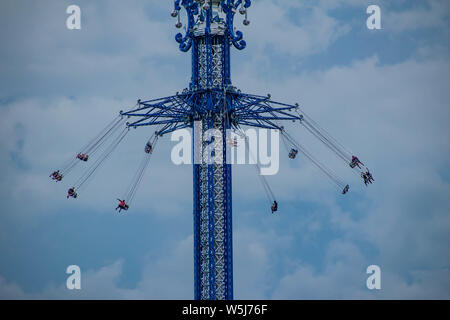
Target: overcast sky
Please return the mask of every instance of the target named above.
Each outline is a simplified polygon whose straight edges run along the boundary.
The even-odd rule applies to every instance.
[[[346,180],[352,188],[345,197],[303,156],[290,162],[282,148],[279,174],[268,178],[281,207],[274,216],[252,166],[233,167],[234,291],[235,299],[450,299],[450,141],[449,81],[450,67],[450,3],[446,0],[307,0],[303,1],[255,0],[249,11],[250,27],[236,23],[243,32],[248,48],[232,53],[232,82],[244,92],[271,96],[276,101],[301,104],[304,110],[365,162],[373,173],[376,183],[368,188],[348,168],[299,127],[291,126],[292,133]],[[0,298],[46,298],[193,299],[192,167],[172,165],[169,154],[174,144],[167,135],[158,146],[132,207],[124,216],[113,210],[129,183],[143,155],[143,147],[153,128],[134,129],[77,199],[66,200],[66,190],[84,170],[81,165],[59,185],[47,177],[121,111],[132,108],[138,98],[147,99],[171,95],[187,86],[190,76],[190,53],[180,52],[174,38],[177,31],[170,15],[173,1],[149,0],[111,1],[2,0],[0,6],[0,148],[1,187],[0,234]],[[68,291],[65,286],[67,265],[79,265],[82,273],[82,290]],[[366,289],[366,268],[374,263],[382,268],[381,290]],[[66,29],[66,8],[72,4],[81,6],[82,30]],[[381,6],[382,30],[366,29],[367,9],[372,3]]]

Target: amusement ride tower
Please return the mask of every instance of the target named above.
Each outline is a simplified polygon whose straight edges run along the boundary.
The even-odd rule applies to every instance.
[[[230,141],[230,131],[243,136],[242,126],[278,130],[289,153],[289,159],[295,159],[298,152],[311,161],[345,194],[349,191],[349,186],[291,136],[279,122],[286,120],[299,123],[363,178],[366,187],[374,181],[369,169],[354,155],[301,110],[298,104],[293,105],[272,101],[270,95],[264,96],[243,93],[231,84],[230,52],[233,47],[242,51],[246,46],[242,32],[234,29],[235,16],[243,15],[243,25],[250,25],[247,15],[251,0],[175,0],[172,16],[177,19],[176,28],[183,28],[181,17],[183,7],[187,17],[184,34],[178,33],[175,38],[182,52],[192,51],[192,74],[189,86],[176,95],[152,100],[138,100],[137,106],[132,110],[120,113],[103,131],[64,166],[51,174],[52,180],[61,181],[80,161],[85,162],[102,147],[111,136],[119,132],[117,137],[68,191],[67,198],[77,198],[77,191],[81,189],[124,138],[130,128],[156,126],[157,130],[147,143],[144,158],[123,198],[119,200],[118,209],[127,211],[139,185],[159,137],[183,128],[192,128],[193,186],[194,268],[194,297],[198,300],[233,300],[232,173],[231,148],[235,147]],[[278,204],[264,176],[260,176],[269,199],[272,203],[272,213],[278,210]],[[126,119],[131,119],[121,131],[119,129]]]
[[[176,0],[172,17],[179,19],[176,28],[183,28],[180,16],[183,6],[187,15],[187,23],[184,34],[178,33],[175,38],[182,52],[192,51],[192,75],[189,87],[176,96],[144,102],[139,101],[139,108],[122,114],[128,116],[141,117],[138,121],[129,124],[130,127],[153,125],[164,125],[158,134],[162,135],[182,128],[191,127],[193,131],[194,160],[193,171],[194,267],[194,285],[195,299],[207,299],[228,300],[233,299],[232,210],[232,175],[231,164],[226,162],[230,148],[227,144],[227,130],[243,125],[274,129],[280,129],[272,120],[294,120],[300,117],[286,113],[296,106],[279,105],[274,108],[270,103],[270,97],[243,94],[233,86],[231,80],[230,53],[232,45],[240,51],[247,46],[241,31],[235,31],[234,25],[235,15],[239,13],[244,16],[243,25],[249,25],[247,11],[251,4],[251,0],[211,0]],[[214,154],[215,159],[214,163],[207,162],[207,145],[214,143],[214,150],[221,150],[222,154]],[[207,131],[212,130],[220,132],[222,139],[203,140]],[[222,162],[216,162],[219,157]]]

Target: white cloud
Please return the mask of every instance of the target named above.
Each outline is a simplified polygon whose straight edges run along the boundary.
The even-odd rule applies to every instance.
[[[20,299],[24,297],[24,293],[22,289],[16,284],[7,282],[7,280],[0,276],[0,299]]]
[[[261,2],[254,3],[251,13],[252,26],[243,30],[253,56],[241,70],[236,70],[235,83],[241,83],[244,91],[260,93],[270,86],[273,99],[290,103],[301,102],[305,111],[358,154],[372,169],[376,183],[366,190],[357,177],[348,176],[347,164],[340,164],[298,127],[288,126],[300,140],[351,182],[351,193],[344,199],[329,185],[326,177],[300,157],[294,165],[284,157],[279,176],[268,178],[280,201],[280,208],[286,203],[292,203],[299,218],[289,222],[291,229],[299,232],[289,234],[276,222],[286,218],[281,209],[278,216],[269,217],[255,208],[243,213],[240,205],[266,201],[252,168],[235,168],[234,215],[240,223],[235,229],[235,298],[448,298],[450,259],[446,245],[449,241],[448,163],[450,147],[449,143],[448,76],[450,69],[447,55],[442,59],[410,60],[382,67],[376,57],[321,71],[313,71],[286,75],[283,80],[258,77],[263,62],[271,63],[267,45],[279,54],[289,54],[300,58],[324,51],[349,29],[327,13],[338,6],[329,1],[320,2],[305,21],[294,22],[286,17],[290,9],[302,9],[304,5]],[[66,42],[67,47],[59,48],[67,35],[65,30],[56,33],[55,37],[34,35],[35,40],[24,47],[42,53],[29,59],[22,71],[42,72],[42,84],[48,91],[62,79],[75,78],[95,85],[75,100],[59,97],[65,94],[17,99],[2,106],[0,122],[0,160],[2,165],[1,196],[9,209],[2,212],[2,218],[20,220],[22,227],[43,215],[61,214],[68,206],[80,209],[80,215],[113,209],[113,201],[123,191],[140,160],[144,144],[152,130],[136,130],[97,177],[89,190],[76,201],[68,202],[64,196],[66,185],[52,183],[47,175],[92,136],[120,110],[133,103],[138,91],[151,95],[178,90],[184,80],[175,66],[158,65],[159,57],[173,54],[174,60],[180,59],[171,40],[174,32],[163,22],[146,19],[142,2],[139,7],[115,2],[104,12],[92,4],[86,7],[85,15],[98,14],[98,19],[89,25],[87,39],[72,40],[83,45],[77,51]],[[123,273],[123,258],[100,269],[86,271],[85,288],[79,293],[68,293],[63,284],[47,286],[41,294],[24,293],[19,284],[0,278],[0,297],[97,298],[192,298],[192,236],[173,246],[171,251],[147,262],[135,289],[124,289],[117,285]],[[170,144],[161,143],[133,207],[134,212],[148,212],[159,217],[176,217],[191,213],[191,170],[187,167],[175,167],[169,162]],[[432,1],[431,11],[388,15],[388,23],[398,20],[398,30],[405,30],[420,18],[419,27],[443,26],[443,2]],[[323,245],[324,265],[322,269],[298,251],[287,250],[301,241],[313,241],[317,235],[329,229],[341,234]],[[369,292],[364,288],[368,264],[380,264],[383,274],[382,293]],[[91,51],[97,40],[105,42],[98,47],[117,45],[117,53]],[[40,30],[50,31],[57,21],[50,15]],[[104,26],[104,20],[123,18],[123,25]],[[298,205],[305,201],[318,207],[306,212]],[[142,61],[147,59],[151,67],[142,77]],[[13,152],[26,167],[20,167],[10,158]],[[273,257],[287,252],[291,255],[280,261],[273,261]],[[56,49],[45,57],[46,47]],[[355,1],[345,1],[346,5],[358,5]],[[14,43],[12,53],[19,47],[21,43]],[[150,34],[132,30],[152,30]],[[106,87],[97,91],[97,83]],[[364,246],[370,247],[372,252],[365,252]]]
[[[395,32],[402,32],[414,30],[418,30],[428,28],[437,28],[441,30],[441,32],[448,32],[448,20],[450,12],[450,6],[448,1],[444,0],[429,0],[422,3],[423,6],[415,6],[411,9],[399,11],[390,10],[387,7],[384,15],[386,23],[385,29]]]
[[[81,267],[81,290],[68,290],[65,283],[49,284],[40,293],[26,292],[17,284],[8,282],[0,276],[0,299],[140,299],[193,299],[193,285],[191,277],[193,270],[193,264],[191,251],[192,245],[192,235],[178,243],[156,261],[149,261],[142,269],[142,277],[134,288],[123,288],[118,284],[123,276],[124,259],[118,260],[97,270],[85,270]]]
[[[250,46],[257,49],[251,49],[261,55],[267,49],[277,52],[301,58],[307,55],[323,51],[332,43],[341,36],[349,31],[349,26],[329,16],[326,10],[318,6],[308,8],[308,6],[292,2],[280,4],[276,4],[271,1],[266,0],[255,2],[250,11],[251,17],[255,21],[251,28],[242,29],[249,40]],[[288,15],[294,8],[298,10],[301,9],[310,9],[310,15],[306,16],[300,21],[295,21]]]
[[[318,221],[307,221],[317,224],[329,222],[337,231],[341,232],[350,245],[344,247],[343,254],[334,261],[328,261],[323,270],[307,262],[300,260],[299,266],[292,266],[273,292],[273,298],[413,298],[448,297],[449,293],[445,286],[449,278],[448,267],[450,260],[447,250],[449,222],[448,209],[450,205],[446,196],[449,191],[449,181],[439,174],[447,168],[449,144],[447,137],[450,133],[446,122],[449,117],[447,102],[450,96],[444,87],[449,70],[446,60],[419,62],[412,60],[389,66],[380,66],[376,59],[368,59],[349,66],[332,68],[326,71],[304,73],[273,84],[273,98],[284,97],[284,101],[294,101],[301,97],[306,111],[337,137],[358,152],[374,172],[376,183],[366,190],[362,190],[359,179],[351,179],[351,192],[357,194],[359,198],[349,195],[351,203],[346,201],[346,208],[352,207],[351,211],[344,211],[328,190],[320,188],[325,177],[302,164],[299,168],[282,168],[274,189],[278,191],[281,205],[286,201],[297,199],[314,201],[328,207]],[[369,292],[364,287],[366,276],[365,269],[369,264],[378,264],[382,265],[384,289],[379,293]],[[329,163],[336,163],[321,148],[313,148]],[[299,140],[312,147],[306,134],[297,129]],[[309,238],[303,233],[312,234],[318,229],[301,228],[303,240]],[[371,247],[372,253],[365,253],[359,248],[365,244]],[[328,248],[329,252],[336,249],[331,242]],[[300,254],[293,259],[302,259]],[[251,79],[252,73],[245,76]],[[442,279],[442,285],[436,279]]]

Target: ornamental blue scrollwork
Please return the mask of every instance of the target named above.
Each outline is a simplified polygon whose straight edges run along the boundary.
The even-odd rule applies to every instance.
[[[174,10],[172,13],[172,17],[178,17],[177,29],[182,27],[180,20],[180,15],[181,5],[185,8],[188,18],[188,22],[185,37],[180,33],[176,34],[175,39],[178,43],[181,51],[186,52],[190,49],[192,45],[193,31],[193,27],[195,23],[195,19],[199,12],[198,2],[194,0],[175,0],[174,3]]]
[[[186,31],[185,36],[181,33],[176,34],[175,39],[181,51],[185,52],[189,51],[192,46],[193,39],[195,36],[194,27],[204,28],[200,34],[203,35],[210,35],[212,23],[221,24],[225,31],[224,34],[229,37],[230,41],[237,49],[241,50],[246,47],[246,43],[243,39],[243,34],[240,30],[235,31],[234,24],[235,14],[238,12],[245,17],[243,24],[247,27],[250,23],[247,16],[247,10],[251,5],[251,0],[174,0],[174,9],[171,16],[178,19],[177,28],[184,26],[180,20],[180,12],[183,6],[186,12],[188,21],[185,29]],[[218,10],[221,9],[220,15]]]
[[[234,28],[234,17],[237,11],[236,11],[241,5],[240,13],[246,15],[246,17],[244,21],[244,25],[249,25],[249,20],[247,19],[247,9],[252,5],[250,0],[241,1],[243,0],[233,1],[235,0],[224,0],[221,4],[222,8],[226,14],[227,24],[227,29],[229,37],[233,44],[237,49],[242,50],[246,47],[246,43],[243,39],[243,33],[238,30],[235,33]]]

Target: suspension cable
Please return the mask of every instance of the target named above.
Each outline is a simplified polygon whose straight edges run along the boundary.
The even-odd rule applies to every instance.
[[[125,137],[129,131],[129,128],[124,128],[119,134],[117,139],[113,141],[103,153],[100,158],[96,160],[92,166],[82,175],[74,185],[76,190],[79,190],[93,175],[104,161],[108,158],[121,142]]]
[[[286,138],[289,141],[305,156],[315,165],[334,182],[339,188],[343,189],[346,185],[332,170],[328,168],[323,164],[308,151],[283,129],[281,132]]]
[[[113,135],[124,121],[123,116],[119,115],[112,120],[105,128],[101,130],[99,134],[85,145],[78,154],[74,157],[72,157],[65,163],[60,171],[65,176],[69,174],[72,170],[80,161],[77,156],[82,153],[91,157],[98,149],[102,145],[107,141],[109,137]]]
[[[131,181],[123,198],[130,206],[136,194],[138,188],[148,167],[151,157],[154,151],[159,138],[157,130],[150,138],[148,142],[152,144],[152,149],[150,153],[146,153],[143,158],[138,168]]]
[[[245,140],[245,146],[250,156],[250,157],[255,164],[255,168],[257,172],[258,177],[259,177],[264,190],[268,199],[270,203],[272,203],[277,200],[267,180],[264,175],[261,174],[261,168],[255,158],[249,147],[248,142],[248,138],[246,134],[239,127],[238,131],[238,135],[244,138]]]
[[[120,118],[107,130],[105,131],[103,135],[100,136],[100,138],[96,139],[90,146],[82,152],[91,156],[107,141],[109,137],[116,133],[120,126],[125,120],[124,118]]]
[[[349,156],[345,154],[324,136],[314,127],[304,120],[303,122],[302,120],[302,124],[307,131],[308,131],[318,139],[333,152],[341,159],[347,164],[351,161],[351,156]]]
[[[329,147],[330,145],[343,156],[349,160],[351,159],[352,152],[350,151],[322,127],[301,109],[297,106],[296,112],[302,120],[299,122],[304,125],[308,125],[317,135],[321,136],[323,140],[327,141]],[[298,110],[301,110],[301,115],[300,113]]]

